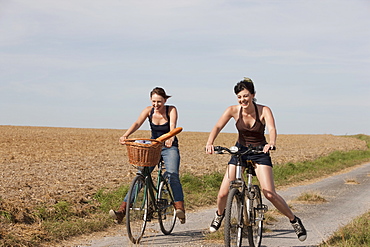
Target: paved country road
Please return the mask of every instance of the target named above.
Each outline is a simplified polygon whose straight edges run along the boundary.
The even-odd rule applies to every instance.
[[[271,246],[278,247],[316,246],[327,239],[339,228],[345,225],[357,216],[362,214],[370,210],[370,163],[366,163],[353,169],[348,172],[326,178],[317,182],[300,186],[293,187],[277,192],[287,200],[289,205],[292,206],[294,213],[301,218],[308,232],[308,236],[305,242],[300,242],[297,238],[291,226],[286,218],[281,216],[276,216],[278,221],[266,227],[272,231],[264,234],[262,242],[263,247]],[[215,211],[215,208],[193,212],[187,212],[187,223],[182,225],[177,223],[173,233],[167,237],[160,232],[157,221],[155,221],[147,226],[146,234],[139,245],[132,245],[125,234],[125,226],[116,226],[113,231],[106,233],[102,237],[102,233],[95,233],[85,239],[81,239],[65,244],[65,246],[102,247],[135,246],[202,246],[206,247],[215,246],[223,246],[223,242],[208,242],[204,240],[204,233],[207,232]],[[299,203],[293,200],[304,192],[311,192],[318,193],[328,201],[326,203],[316,204]],[[243,239],[243,246],[248,246],[248,239]],[[266,199],[265,201],[271,210],[272,207]],[[357,183],[346,183],[351,180]]]

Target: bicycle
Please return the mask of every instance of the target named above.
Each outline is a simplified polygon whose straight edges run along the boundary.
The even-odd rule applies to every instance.
[[[256,154],[263,153],[263,147],[256,147],[248,146],[246,150],[242,151],[238,147],[234,146],[229,149],[221,146],[214,146],[215,153],[222,154],[226,152],[237,158],[236,171],[236,179],[230,182],[230,185],[225,212],[225,217],[224,238],[225,246],[241,246],[243,237],[248,236],[249,247],[260,247],[262,239],[264,215],[268,209],[267,205],[263,204],[261,195],[260,186],[253,184],[253,177],[255,174],[254,168],[255,164],[251,159],[246,161],[247,165],[246,169],[247,183],[243,176],[243,168],[241,164],[243,154]]]
[[[168,235],[173,231],[176,220],[176,210],[174,204],[174,199],[172,190],[167,179],[163,175],[164,163],[161,159],[161,151],[164,141],[182,131],[181,126],[168,133],[156,139],[127,139],[125,144],[127,148],[130,163],[137,167],[138,171],[135,177],[132,181],[127,195],[126,222],[127,234],[132,243],[137,244],[139,243],[144,234],[147,222],[150,222],[154,217],[158,219],[160,228],[163,234]],[[158,166],[158,175],[155,186],[151,173],[156,165]]]

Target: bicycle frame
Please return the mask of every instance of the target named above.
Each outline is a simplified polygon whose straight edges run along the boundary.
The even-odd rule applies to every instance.
[[[149,202],[153,202],[149,205],[154,206],[154,211],[152,207],[150,214],[149,212],[150,217],[153,212],[158,210],[159,208],[157,203],[159,199],[159,193],[158,195],[159,190],[159,186],[162,180],[164,179],[162,173],[163,161],[161,161],[158,165],[158,174],[156,186],[155,187],[154,182],[151,173],[151,167],[143,167],[142,171],[138,172],[138,174],[142,175],[145,179],[145,187],[146,185],[145,193],[145,197],[149,197]],[[146,219],[149,220],[151,219]]]
[[[253,166],[254,164],[253,162],[248,160],[247,163],[247,173],[246,182],[244,179],[243,174],[245,169],[241,164],[241,156],[240,156],[236,165],[235,170],[235,180],[231,181],[230,184],[230,189],[235,188],[236,188],[240,191],[241,207],[241,213],[245,210],[244,215],[248,215],[246,225],[252,225],[254,220],[248,217],[252,214],[250,213],[253,209],[253,201],[254,197],[253,182],[253,174],[254,170]],[[238,224],[241,227],[243,227],[243,220],[244,219],[240,218]],[[241,200],[246,198],[246,195],[249,200]]]
[[[251,219],[250,216],[252,215],[251,213],[253,209],[253,201],[255,197],[255,194],[253,184],[253,174],[254,170],[253,165],[255,164],[251,161],[247,161],[248,166],[247,177],[247,185],[246,185],[248,193],[247,192],[247,196],[249,200],[246,200],[246,209],[248,217],[246,220],[248,220],[247,225],[251,225],[254,223],[255,219]]]

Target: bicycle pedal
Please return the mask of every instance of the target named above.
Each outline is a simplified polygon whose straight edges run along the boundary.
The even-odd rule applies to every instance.
[[[168,200],[166,199],[158,199],[157,203],[160,208],[162,208],[168,205]]]
[[[264,204],[259,204],[256,209],[261,213],[266,213],[268,210],[268,206]]]
[[[148,215],[146,215],[148,216],[142,219],[146,222],[151,222],[152,216]]]
[[[147,222],[151,222],[151,220],[155,217],[153,216],[154,212],[151,208],[150,211],[149,210],[147,216],[145,220]]]

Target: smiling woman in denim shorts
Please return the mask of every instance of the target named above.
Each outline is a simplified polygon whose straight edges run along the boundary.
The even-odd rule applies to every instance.
[[[242,149],[249,145],[256,146],[263,146],[263,154],[248,155],[245,159],[249,159],[256,162],[256,166],[255,171],[264,195],[276,208],[290,220],[299,240],[304,241],[308,235],[300,219],[295,216],[285,201],[275,190],[272,168],[272,164],[269,152],[275,145],[277,134],[274,117],[270,108],[256,103],[254,84],[250,78],[246,78],[235,85],[234,90],[237,97],[238,105],[233,105],[227,108],[210,133],[206,146],[206,152],[210,154],[214,153],[214,148],[213,143],[217,136],[232,117],[235,121],[238,132],[238,139],[235,145]],[[235,169],[236,159],[230,158],[228,171],[226,172],[220,187],[217,199],[217,210],[209,231],[214,232],[218,230],[223,219],[229,190],[230,181],[235,180]],[[267,126],[269,137],[269,142],[266,141],[264,132]]]

